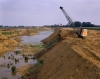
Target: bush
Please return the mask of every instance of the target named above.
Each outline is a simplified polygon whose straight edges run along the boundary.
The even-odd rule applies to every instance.
[[[24,79],[24,76],[21,76],[21,79]]]
[[[21,51],[14,51],[14,52],[17,56],[20,52]]]
[[[25,57],[25,60],[28,60],[28,57]]]
[[[16,72],[16,67],[14,66],[12,66],[11,70],[13,71],[11,72]]]
[[[8,62],[7,66],[8,70],[10,68],[10,64]]]
[[[7,58],[10,59],[10,56]]]
[[[42,59],[38,61],[40,63],[38,64],[43,64],[44,62]]]

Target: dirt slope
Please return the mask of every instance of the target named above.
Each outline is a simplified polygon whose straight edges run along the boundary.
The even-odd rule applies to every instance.
[[[44,60],[44,64],[39,68],[38,79],[100,79],[100,31],[91,30],[87,33],[89,33],[87,38],[85,39],[77,38],[77,37],[74,32],[75,31],[66,30],[68,31],[62,34],[65,34],[62,41],[56,43],[53,47],[39,58]],[[44,40],[44,43],[46,40],[46,43],[50,41],[52,41],[49,39],[49,41],[47,39],[50,38],[49,36],[48,38]],[[53,37],[53,34],[50,36]]]

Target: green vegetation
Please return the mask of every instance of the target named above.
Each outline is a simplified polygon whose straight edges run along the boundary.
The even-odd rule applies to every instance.
[[[51,42],[48,44],[46,44],[48,45],[44,47],[47,49],[51,47],[51,46],[55,44],[58,40],[57,38],[55,39]]]
[[[11,72],[16,72],[16,66],[12,66],[11,70],[13,71]]]
[[[7,58],[10,59],[10,56]]]
[[[24,79],[24,76],[21,76],[21,79]]]
[[[28,57],[26,55],[25,60],[28,60]]]
[[[3,35],[10,35],[14,34],[14,32],[10,32],[12,31],[8,32],[2,32]]]
[[[38,60],[38,64],[42,65],[44,62],[42,59],[40,60]]]
[[[37,75],[39,71],[38,68],[45,62],[41,59],[39,60],[38,61],[36,65],[35,63],[35,65],[30,67],[24,75],[24,79],[37,79]],[[23,78],[22,77],[22,79],[23,79]]]
[[[15,51],[13,52],[17,55],[20,54],[20,51]]]
[[[20,60],[15,58],[15,63],[20,62],[18,61]]]
[[[10,64],[8,62],[7,66],[8,70],[10,68]]]
[[[3,77],[2,79],[7,79],[7,77]]]
[[[44,49],[44,46],[42,45],[30,45],[31,48],[32,46],[33,51],[31,52],[39,52]]]

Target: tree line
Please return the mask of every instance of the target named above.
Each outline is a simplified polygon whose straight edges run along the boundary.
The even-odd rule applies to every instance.
[[[75,23],[74,21],[74,26],[77,27],[82,27],[80,26],[85,27],[94,27],[98,25],[95,25],[90,22],[82,22],[82,23],[78,21],[76,21]]]

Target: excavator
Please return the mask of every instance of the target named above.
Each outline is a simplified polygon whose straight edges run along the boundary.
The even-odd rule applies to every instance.
[[[68,26],[69,26],[76,30],[76,33],[78,36],[79,37],[85,38],[83,37],[87,36],[87,29],[94,30],[100,30],[100,27],[83,27],[81,26],[75,27],[75,25],[72,19],[71,19],[61,5],[60,8],[62,11],[68,22]]]

